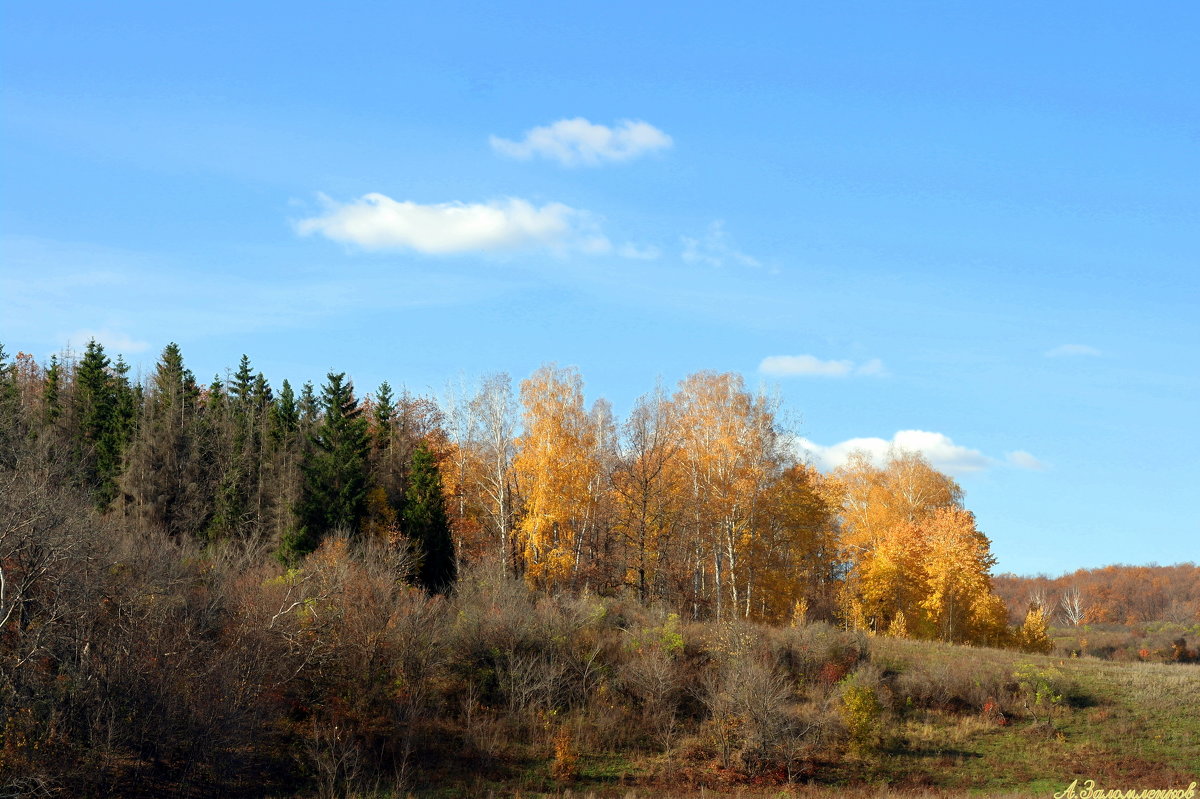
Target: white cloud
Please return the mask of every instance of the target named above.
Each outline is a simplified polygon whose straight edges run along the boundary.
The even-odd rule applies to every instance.
[[[749,267],[758,267],[763,266],[759,260],[737,249],[728,233],[724,229],[724,222],[719,220],[711,224],[703,239],[697,239],[684,236],[680,238],[683,246],[682,257],[686,263],[703,263],[715,267],[723,267],[727,262]]]
[[[856,374],[866,376],[886,376],[888,373],[881,360],[877,358],[873,358],[859,365],[856,370]]]
[[[811,456],[814,463],[825,470],[833,469],[846,463],[852,453],[859,451],[866,452],[872,462],[882,465],[894,450],[916,451],[925,456],[934,468],[955,476],[982,471],[994,464],[994,460],[977,450],[956,444],[952,439],[941,433],[917,430],[903,430],[896,433],[890,440],[874,437],[854,438],[829,446],[820,445],[805,438],[798,439],[798,445]]]
[[[765,357],[759,365],[759,371],[766,374],[778,376],[805,376],[844,377],[852,372],[854,365],[850,360],[833,360],[823,361],[811,355],[779,355]]]
[[[147,342],[135,339],[127,334],[107,328],[93,330],[78,330],[71,334],[57,337],[62,341],[67,342],[73,349],[81,351],[91,339],[95,339],[99,344],[103,345],[107,355],[114,358],[118,354],[138,353],[146,350],[150,346]]]
[[[549,203],[539,208],[525,200],[514,198],[483,203],[454,202],[430,204],[394,200],[380,193],[370,193],[355,201],[340,204],[322,196],[327,208],[325,214],[299,221],[295,227],[302,236],[317,233],[336,241],[354,244],[370,250],[399,249],[439,255],[472,252],[495,252],[539,248],[577,248],[586,252],[601,253],[611,250],[609,241],[597,232],[591,215],[559,203]]]
[[[518,142],[494,136],[489,137],[491,146],[497,152],[516,159],[527,160],[537,156],[557,161],[566,166],[584,165],[595,166],[607,162],[621,162],[631,160],[643,154],[669,148],[673,145],[672,137],[646,122],[634,120],[621,120],[613,127],[595,124],[581,117],[570,119],[561,119],[547,126],[538,126],[527,131],[523,140]]]
[[[1098,357],[1102,355],[1101,351],[1091,346],[1076,344],[1064,344],[1050,350],[1045,353],[1045,357],[1061,357],[1084,356]]]
[[[632,243],[625,243],[616,252],[622,257],[634,260],[657,260],[661,255],[661,250],[657,247],[653,245],[640,246]]]
[[[880,359],[872,359],[856,366],[852,360],[822,360],[811,355],[778,355],[765,357],[759,365],[759,371],[765,374],[782,377],[801,376],[830,377],[845,377],[850,375],[873,376],[882,376],[887,373]]]
[[[1038,471],[1046,469],[1046,465],[1036,457],[1027,451],[1021,450],[1011,452],[1007,453],[1006,458],[1008,463],[1019,468]]]

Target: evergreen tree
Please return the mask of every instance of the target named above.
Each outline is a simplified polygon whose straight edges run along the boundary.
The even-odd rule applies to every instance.
[[[318,404],[314,392],[314,388],[311,382],[306,382],[302,387],[301,393],[297,404],[301,429],[311,431],[315,426],[318,420]]]
[[[380,386],[377,392],[374,414],[378,440],[385,441],[392,428],[392,423],[396,413],[396,406],[390,383],[385,380]]]
[[[149,392],[143,404],[143,418],[130,447],[121,481],[121,488],[128,508],[144,525],[165,530],[174,535],[194,535],[201,532],[209,516],[199,439],[198,403],[199,389],[191,372],[185,368],[180,348],[173,342],[165,347],[149,384]]]
[[[16,452],[15,444],[19,435],[18,431],[20,414],[19,391],[16,362],[8,363],[3,345],[0,343],[0,466],[12,466],[11,461]]]
[[[131,382],[128,376],[130,367],[119,353],[112,367],[112,390],[114,394],[114,433],[119,449],[123,451],[131,441],[136,430],[144,397],[142,386]]]
[[[60,395],[61,385],[61,368],[56,354],[52,355],[44,376],[43,393],[43,425],[48,426],[54,425],[62,412]]]
[[[419,561],[414,576],[417,583],[430,593],[444,593],[450,591],[456,576],[455,552],[447,515],[439,468],[434,455],[424,442],[418,445],[413,454],[404,504],[404,528],[416,551]]]
[[[264,490],[270,498],[264,521],[264,531],[272,540],[279,541],[296,527],[295,512],[299,502],[301,477],[299,470],[300,457],[304,447],[304,437],[300,430],[300,415],[295,393],[289,381],[284,379],[278,398],[269,405],[269,433],[264,458]]]
[[[85,483],[90,489],[97,508],[105,509],[118,493],[116,479],[120,471],[122,450],[134,429],[136,396],[129,385],[127,377],[128,366],[119,359],[115,367],[105,354],[103,346],[92,338],[76,369],[74,400],[75,432],[75,449]]]
[[[272,437],[278,443],[289,437],[298,430],[299,422],[299,412],[294,392],[288,380],[284,379],[282,383],[279,398],[274,404],[272,410]]]
[[[249,357],[243,353],[238,369],[228,384],[228,415],[218,437],[222,450],[220,461],[222,472],[217,493],[217,506],[209,532],[210,538],[219,539],[234,535],[253,537],[261,533],[270,501],[266,491],[267,475],[266,452],[272,419],[271,407],[272,391],[264,375],[253,371]]]
[[[345,381],[345,373],[329,373],[322,394],[323,417],[311,436],[311,449],[302,462],[303,489],[297,510],[299,528],[285,536],[281,548],[281,558],[292,561],[315,550],[326,535],[338,529],[354,535],[364,511],[367,491],[367,460],[370,442],[367,421],[354,395],[352,383]]]
[[[242,354],[238,369],[229,385],[228,392],[232,406],[239,409],[244,409],[249,401],[253,386],[254,374],[251,368],[249,356]]]

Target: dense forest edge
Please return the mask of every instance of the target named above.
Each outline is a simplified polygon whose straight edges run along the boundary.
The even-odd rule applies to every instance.
[[[1199,568],[1116,566],[1052,578],[993,575],[994,559],[958,484],[915,453],[896,451],[881,465],[862,454],[827,475],[804,463],[769,396],[748,391],[738,375],[701,372],[641,397],[622,421],[602,399],[586,406],[579,372],[547,364],[520,384],[496,374],[436,398],[395,392],[387,382],[361,398],[344,373],[330,373],[322,386],[273,385],[243,356],[236,370],[202,385],[171,343],[143,381],[93,340],[82,354],[64,353],[44,363],[0,350],[0,795],[448,795],[577,790],[610,793],[892,784],[915,790],[1060,790],[1071,777],[1105,779],[1119,787],[1186,787],[1200,761]]]

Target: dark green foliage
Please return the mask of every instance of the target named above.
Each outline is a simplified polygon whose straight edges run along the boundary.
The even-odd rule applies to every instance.
[[[91,339],[76,369],[74,400],[75,432],[75,450],[85,481],[92,493],[93,500],[99,509],[105,509],[117,495],[117,477],[121,469],[122,451],[132,436],[136,421],[138,392],[130,386],[127,376],[128,366],[119,358],[114,365],[105,354],[103,346]]]
[[[150,380],[141,422],[129,448],[120,485],[126,510],[146,526],[164,530],[172,535],[199,535],[207,525],[211,516],[212,478],[204,455],[205,421],[200,414],[200,391],[191,372],[185,368],[180,348],[173,342],[165,348]]]
[[[19,413],[20,407],[16,363],[7,363],[5,350],[0,343],[0,460],[7,460],[13,450],[13,446],[18,434]]]
[[[62,412],[60,392],[62,372],[57,356],[53,355],[50,360],[50,364],[45,371],[43,387],[43,422],[46,426],[55,424]]]
[[[425,444],[421,442],[414,451],[404,505],[404,530],[412,541],[417,552],[419,563],[415,571],[415,581],[430,593],[444,593],[449,591],[455,579],[456,570],[454,546],[446,510],[439,469],[434,454]]]
[[[377,392],[374,413],[375,421],[378,432],[377,436],[386,443],[386,439],[392,428],[392,423],[396,413],[396,405],[390,384],[385,380],[380,386]]]
[[[297,431],[299,426],[299,413],[294,392],[288,380],[283,380],[279,398],[272,406],[272,436],[278,442],[288,437]]]
[[[207,534],[212,540],[219,540],[234,536],[254,538],[258,536],[269,519],[272,499],[268,494],[271,466],[270,449],[281,442],[273,435],[276,426],[271,387],[262,372],[255,375],[248,356],[243,355],[228,387],[228,416],[217,437],[221,475],[216,495],[216,509]]]
[[[334,531],[344,531],[352,535],[356,533],[365,508],[368,479],[367,460],[370,444],[367,421],[354,395],[352,383],[346,380],[344,373],[329,373],[322,394],[323,417],[311,435],[311,449],[302,462],[303,488],[297,511],[299,529],[285,535],[280,554],[288,562],[315,550],[325,536]]]
[[[310,431],[318,420],[319,409],[312,382],[306,382],[302,387],[301,393],[297,404],[302,428]]]

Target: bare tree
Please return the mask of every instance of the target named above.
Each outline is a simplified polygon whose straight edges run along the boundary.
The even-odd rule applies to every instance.
[[[1086,598],[1083,592],[1077,585],[1072,585],[1063,595],[1059,603],[1062,617],[1067,624],[1077,627],[1085,621],[1087,616],[1087,609]]]
[[[511,543],[514,486],[511,467],[515,449],[516,405],[509,374],[499,373],[485,378],[471,405],[475,423],[480,427],[476,436],[481,454],[480,488],[488,500],[488,511],[506,574],[513,562]]]

